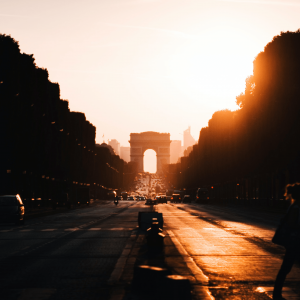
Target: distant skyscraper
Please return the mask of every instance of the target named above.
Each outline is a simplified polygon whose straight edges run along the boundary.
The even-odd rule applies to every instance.
[[[188,148],[188,147],[193,145],[196,144],[196,141],[192,136],[190,132],[191,128],[190,125],[187,130],[184,131],[183,138],[184,145],[182,146],[184,146],[184,150]]]
[[[117,156],[118,154],[120,157],[120,143],[115,139],[113,139],[108,142],[108,143],[114,150]]]
[[[170,146],[170,163],[177,163],[179,157],[181,156],[182,152],[181,140],[172,140]]]
[[[122,147],[121,145],[120,150],[120,158],[127,162],[130,162],[130,147]]]

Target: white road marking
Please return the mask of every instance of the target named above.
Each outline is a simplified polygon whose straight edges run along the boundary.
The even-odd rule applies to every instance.
[[[167,232],[179,252],[182,256],[188,267],[197,280],[198,281],[202,284],[207,285],[209,280],[207,276],[204,275],[202,271],[197,265],[187,252],[171,230],[167,230]]]
[[[114,284],[118,282],[123,272],[125,265],[130,253],[134,243],[131,238],[135,238],[137,234],[133,234],[130,236],[131,240],[127,243],[121,255],[118,260],[112,273],[108,281],[109,284]],[[120,299],[118,298],[112,298],[115,299]]]
[[[208,287],[206,286],[209,282],[209,278],[203,274],[202,270],[199,268],[193,259],[184,248],[182,245],[171,230],[167,230],[167,232],[179,252],[182,256],[187,266],[196,279],[202,286],[199,286],[195,288],[195,290],[197,294],[201,294],[201,299],[206,300],[213,300],[215,299],[211,294]]]
[[[133,228],[106,228],[102,230],[120,230],[118,231],[127,230],[133,230]]]
[[[0,230],[0,234],[2,232],[24,232],[37,231],[46,232],[61,231],[59,230],[66,231],[79,231],[77,230],[85,231],[83,230],[92,231],[98,231],[102,230],[107,231],[131,231],[136,228],[123,228],[125,227],[119,228],[88,228],[86,229],[81,226],[80,227],[61,229],[56,228],[44,229],[34,230],[36,229],[24,229],[16,231],[10,230]]]

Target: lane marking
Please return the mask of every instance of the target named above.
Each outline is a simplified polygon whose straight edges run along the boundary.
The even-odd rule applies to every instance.
[[[114,284],[118,282],[122,274],[126,263],[132,248],[135,240],[137,236],[137,234],[131,234],[127,243],[121,255],[118,260],[112,273],[108,281],[108,284]]]
[[[197,265],[193,259],[184,248],[171,230],[166,230],[169,235],[172,241],[179,252],[182,256],[187,266],[196,279],[202,286],[195,286],[194,288],[195,292],[199,295],[201,295],[201,299],[206,300],[215,300],[215,299],[211,294],[208,287],[209,279],[202,271]]]
[[[167,230],[167,232],[179,252],[182,256],[185,262],[192,273],[199,282],[204,285],[207,285],[209,281],[209,279],[202,271],[197,265],[193,259],[184,248],[182,245],[171,230]]]
[[[33,229],[25,229],[17,231],[8,230],[4,230],[0,231],[0,233],[3,232],[12,232],[16,233],[21,232],[44,232],[63,231],[79,231],[77,230],[84,231],[125,231],[131,231],[136,228],[123,228],[125,227],[119,228],[89,228],[85,229],[81,227],[83,226],[78,226],[80,227],[61,229],[56,228],[46,229],[41,229],[37,230]]]

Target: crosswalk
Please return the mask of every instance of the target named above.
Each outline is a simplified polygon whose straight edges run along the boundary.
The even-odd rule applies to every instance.
[[[91,228],[80,228],[74,227],[76,228],[51,228],[41,229],[37,229],[31,228],[33,229],[25,229],[15,230],[11,229],[7,230],[0,230],[0,233],[15,232],[32,232],[36,231],[43,232],[65,231],[131,231],[135,229],[135,228],[120,227],[116,228],[97,228],[99,227]]]

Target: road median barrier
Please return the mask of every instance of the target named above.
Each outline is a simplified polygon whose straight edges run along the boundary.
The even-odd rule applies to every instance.
[[[136,296],[148,295],[145,299],[150,299],[152,298],[158,300],[191,300],[191,286],[190,282],[186,277],[178,275],[170,275],[170,271],[165,268],[158,267],[154,266],[144,265],[139,265],[135,270],[135,274],[132,287]]]
[[[146,265],[139,265],[135,270],[135,274],[133,283],[133,287],[135,291],[135,292],[153,296],[157,297],[161,288],[163,287],[163,283],[165,280],[166,276],[170,274],[167,269],[159,267],[152,266]]]

